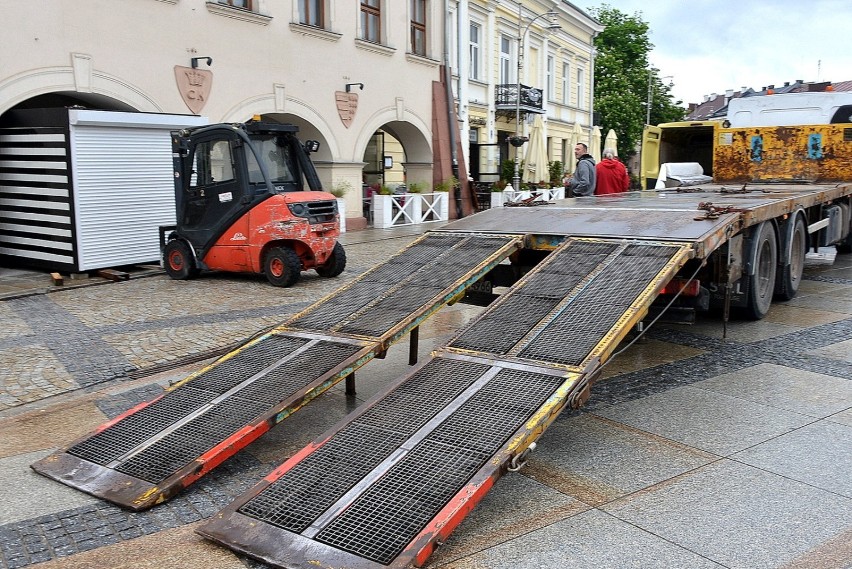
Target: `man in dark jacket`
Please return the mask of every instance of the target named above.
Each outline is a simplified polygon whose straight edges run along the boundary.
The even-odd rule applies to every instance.
[[[596,167],[594,159],[588,152],[587,144],[579,143],[575,146],[574,152],[577,162],[574,174],[569,181],[566,190],[566,197],[573,197],[590,196],[594,194],[596,185]]]

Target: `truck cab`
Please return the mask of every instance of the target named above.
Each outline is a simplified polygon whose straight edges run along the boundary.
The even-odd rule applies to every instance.
[[[261,273],[275,286],[292,286],[304,270],[315,269],[321,276],[338,276],[345,268],[345,253],[339,242],[339,214],[335,197],[323,191],[309,154],[318,149],[318,143],[311,141],[302,144],[296,136],[297,126],[251,121],[244,124],[220,124],[172,132],[176,214],[176,226],[160,227],[164,269],[174,279],[192,278],[202,270]]]

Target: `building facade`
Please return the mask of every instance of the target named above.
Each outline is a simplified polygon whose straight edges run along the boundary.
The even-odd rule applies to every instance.
[[[530,154],[534,128],[544,142],[548,162],[560,161],[565,171],[572,171],[574,166],[573,146],[578,142],[591,143],[595,134],[593,115],[594,69],[594,37],[604,29],[601,24],[572,4],[563,0],[452,0],[450,4],[449,45],[462,140],[467,141],[466,158],[470,175],[476,181],[489,182],[496,181],[516,156],[525,162],[525,178],[531,181],[548,180],[540,171],[531,172],[531,161],[524,159]],[[516,150],[509,140],[516,136],[532,139]]]
[[[0,0],[5,26],[0,38],[0,120],[11,109],[77,106],[93,109],[203,115],[211,122],[243,122],[255,116],[299,125],[301,138],[321,142],[315,161],[325,187],[348,186],[346,213],[351,228],[363,220],[362,181],[389,177],[432,183],[433,82],[438,81],[444,45],[446,5],[444,0],[364,0],[357,2],[338,0],[82,0],[71,2],[60,0]],[[385,145],[397,148],[392,167],[387,168]]]

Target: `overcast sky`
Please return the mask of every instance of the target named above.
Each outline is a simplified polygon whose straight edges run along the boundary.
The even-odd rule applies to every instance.
[[[650,63],[659,70],[660,77],[671,75],[673,95],[685,103],[701,102],[706,94],[723,93],[727,89],[739,90],[744,86],[756,89],[795,80],[836,82],[852,80],[852,0],[776,0],[771,2],[755,0],[606,0],[599,3],[575,5],[591,8],[605,3],[629,15],[640,12],[642,20],[649,24],[651,42],[655,46],[650,56]]]

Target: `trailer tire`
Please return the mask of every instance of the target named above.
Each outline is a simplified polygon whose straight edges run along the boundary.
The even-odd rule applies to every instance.
[[[200,272],[196,267],[192,254],[188,246],[182,241],[178,239],[173,239],[167,243],[164,249],[164,262],[163,264],[165,271],[170,278],[177,280],[185,280],[193,278]]]
[[[776,279],[777,259],[777,239],[774,227],[771,222],[763,222],[759,227],[755,240],[754,271],[750,278],[746,305],[744,311],[746,317],[753,320],[760,320],[767,314],[772,302]]]
[[[852,229],[850,229],[850,232],[843,240],[836,244],[836,249],[839,254],[848,254],[852,253]]]
[[[775,299],[783,301],[788,301],[793,299],[797,293],[803,272],[807,248],[808,235],[806,226],[802,216],[798,215],[795,219],[789,245],[789,263],[779,268],[775,291]]]
[[[302,266],[301,260],[294,250],[286,246],[272,247],[266,254],[264,260],[264,273],[267,279],[272,285],[282,287],[290,287],[299,280]]]
[[[316,267],[316,271],[320,277],[330,278],[339,276],[345,269],[347,260],[345,251],[343,246],[339,242],[335,244],[331,254],[325,264]]]

